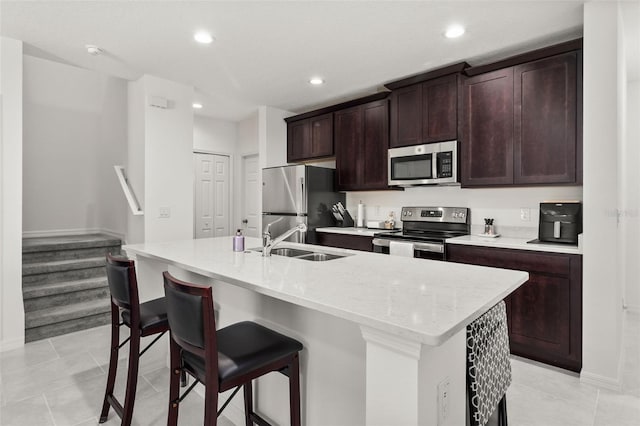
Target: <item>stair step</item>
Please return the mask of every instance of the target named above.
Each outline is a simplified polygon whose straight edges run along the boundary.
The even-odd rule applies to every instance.
[[[28,264],[50,262],[86,258],[93,258],[98,257],[105,258],[106,254],[109,253],[116,255],[121,253],[120,245],[111,245],[103,247],[79,248],[64,250],[42,251],[23,253],[22,258],[22,264]]]
[[[58,261],[33,263],[29,264],[24,264],[22,268],[22,275],[25,276],[43,274],[49,274],[59,272],[101,267],[105,265],[105,258],[101,257],[92,257],[94,258],[64,260]]]
[[[110,296],[110,292],[106,278],[93,278],[91,279],[67,282],[63,282],[36,286],[27,286],[23,287],[24,305],[25,313],[57,306],[61,306],[78,303],[82,303],[99,299],[108,299]]]
[[[43,285],[51,283],[55,283],[81,280],[106,276],[106,271],[104,265],[103,266],[91,268],[57,272],[44,274],[28,275],[22,277],[23,288],[27,286],[32,286]]]
[[[103,234],[90,234],[88,235],[76,235],[49,237],[31,238],[23,238],[22,254],[27,253],[60,250],[68,250],[98,247],[119,246],[122,241],[118,238]]]
[[[27,329],[25,331],[25,342],[31,342],[73,332],[104,325],[110,323],[110,313],[100,313],[88,316],[36,327]]]
[[[81,280],[66,281],[54,283],[50,283],[41,285],[27,285],[23,286],[23,296],[25,300],[36,298],[49,296],[57,294],[62,294],[98,288],[108,288],[108,283],[106,277],[98,277]]]
[[[48,308],[25,313],[25,329],[30,329],[46,325],[51,325],[67,321],[79,319],[103,313],[110,313],[110,303],[109,299],[98,299],[98,300]]]

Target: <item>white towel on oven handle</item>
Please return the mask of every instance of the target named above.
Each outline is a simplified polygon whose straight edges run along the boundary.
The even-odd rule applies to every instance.
[[[396,241],[390,241],[389,250],[389,254],[396,256],[409,257],[414,258],[414,247],[413,243],[408,242]]]

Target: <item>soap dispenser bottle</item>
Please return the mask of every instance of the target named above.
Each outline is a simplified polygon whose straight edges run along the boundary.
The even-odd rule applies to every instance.
[[[244,237],[240,229],[238,229],[233,239],[233,250],[236,252],[243,252],[244,250]]]

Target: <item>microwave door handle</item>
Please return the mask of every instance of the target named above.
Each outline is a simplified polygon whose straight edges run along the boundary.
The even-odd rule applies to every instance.
[[[431,153],[432,161],[432,179],[436,179],[439,177],[438,172],[438,159],[437,152],[433,152]]]

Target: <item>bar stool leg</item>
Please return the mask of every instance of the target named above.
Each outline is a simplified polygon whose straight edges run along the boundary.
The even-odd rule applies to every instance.
[[[504,395],[500,401],[498,406],[499,412],[499,426],[508,426],[507,409],[506,395]]]
[[[177,426],[179,406],[179,390],[182,374],[184,374],[180,364],[180,347],[176,344],[172,338],[170,338],[170,368],[171,372],[170,377],[168,419],[167,426]]]
[[[299,357],[297,353],[294,357],[292,362],[289,367],[289,380],[290,406],[291,426],[300,426],[301,422],[300,405],[300,390],[299,367]]]
[[[218,393],[218,387],[214,384],[205,383],[205,413],[204,426],[216,426],[217,424]]]
[[[137,384],[139,361],[140,337],[140,332],[132,328],[131,331],[131,337],[129,343],[129,360],[127,381],[122,420],[122,426],[130,426],[132,419]]]
[[[111,317],[112,315],[111,328],[110,359],[108,372],[108,376],[104,399],[102,410],[100,416],[99,423],[103,423],[107,421],[109,409],[110,409],[110,403],[109,399],[113,397],[118,361],[119,347],[119,309],[113,302],[111,305]]]
[[[253,410],[252,382],[250,381],[243,385],[244,397],[245,421],[246,426],[253,426],[253,422],[251,417]]]

